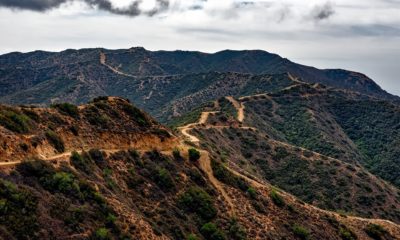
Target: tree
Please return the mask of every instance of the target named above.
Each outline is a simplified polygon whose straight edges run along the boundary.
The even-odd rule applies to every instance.
[[[195,162],[199,160],[200,158],[200,152],[197,150],[193,148],[190,148],[188,151],[189,156],[189,160]]]

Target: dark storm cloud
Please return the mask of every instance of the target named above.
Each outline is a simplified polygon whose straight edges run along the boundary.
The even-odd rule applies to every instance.
[[[156,15],[158,13],[168,9],[169,5],[169,0],[157,0],[156,3],[157,3],[156,7],[149,11],[142,11],[138,8],[142,0],[136,0],[131,3],[128,7],[124,8],[115,8],[109,0],[0,0],[0,7],[9,8],[19,10],[27,10],[43,12],[49,10],[60,7],[60,5],[67,2],[80,1],[85,3],[91,7],[96,8],[109,12],[113,14],[131,16],[137,16],[142,14],[150,16]]]
[[[70,0],[0,0],[0,6],[3,7],[11,8],[16,9],[25,9],[35,11],[46,11],[46,10],[59,7],[62,4]]]
[[[312,12],[312,17],[317,21],[324,20],[330,18],[335,12],[333,7],[331,3],[328,2],[323,5],[317,6],[316,5]]]

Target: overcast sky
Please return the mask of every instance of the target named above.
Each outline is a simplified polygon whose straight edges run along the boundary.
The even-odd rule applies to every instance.
[[[128,48],[134,46],[142,46],[150,50],[172,50],[177,49],[213,52],[225,49],[261,49],[279,54],[296,62],[321,68],[343,68],[363,72],[372,78],[386,90],[400,96],[400,81],[398,75],[400,64],[400,0],[264,0],[144,0],[140,1],[122,0],[0,0],[0,53],[19,51],[25,52],[39,49],[44,50],[57,51],[69,48],[103,47],[108,48]]]

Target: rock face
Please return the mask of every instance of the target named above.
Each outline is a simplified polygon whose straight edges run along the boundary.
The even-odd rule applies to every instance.
[[[103,97],[78,107],[68,104],[55,105],[51,108],[10,107],[2,106],[0,110],[0,138],[2,142],[0,169],[0,237],[6,239],[213,239],[368,239],[372,236],[378,236],[382,239],[396,239],[400,234],[400,225],[386,220],[360,218],[319,209],[273,186],[262,176],[255,174],[250,178],[245,169],[236,169],[234,159],[228,164],[222,164],[218,150],[197,150],[124,99],[112,97]],[[206,124],[217,112],[202,115],[198,126]],[[305,161],[318,161],[307,154]],[[290,151],[291,147],[280,145]],[[269,143],[276,149],[276,143]],[[385,192],[391,191],[386,185]],[[220,101],[219,106],[223,107],[224,103]],[[242,121],[246,122],[245,112]]]
[[[163,122],[167,122],[173,112],[178,115],[193,108],[193,103],[203,102],[227,95],[234,95],[238,96],[276,90],[277,81],[283,85],[287,82],[282,75],[289,73],[294,77],[310,83],[321,83],[327,86],[349,90],[389,100],[399,100],[399,98],[389,94],[381,89],[377,84],[363,74],[342,70],[322,70],[294,63],[275,54],[257,50],[251,51],[223,51],[212,54],[182,51],[148,51],[142,48],[131,48],[118,50],[96,49],[67,50],[57,53],[38,51],[27,53],[11,53],[0,56],[0,100],[5,103],[18,104],[36,104],[47,105],[60,102],[84,103],[97,96],[110,95],[116,95],[128,98]],[[182,102],[189,102],[183,106]]]

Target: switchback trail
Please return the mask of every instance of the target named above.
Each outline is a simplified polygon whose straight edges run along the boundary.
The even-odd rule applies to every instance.
[[[191,123],[181,127],[178,127],[178,131],[179,129],[183,135],[188,138],[189,141],[193,143],[197,144],[201,141],[195,136],[190,134],[189,131],[196,127],[197,126],[204,124],[206,124],[207,121],[210,114],[214,114],[218,112],[219,111],[205,111],[207,112],[202,112],[199,120],[195,123]]]
[[[200,150],[201,156],[199,162],[200,167],[206,174],[209,180],[220,193],[227,202],[231,209],[231,214],[235,214],[235,208],[232,200],[224,189],[223,185],[214,176],[208,151]],[[213,114],[218,112],[202,112],[202,113],[198,122],[189,124],[179,128],[184,136],[188,137],[189,141],[198,145],[201,141],[195,136],[190,134],[188,131],[194,128],[199,127],[205,124],[204,128],[208,129],[213,128],[217,129],[230,128],[230,126],[215,126],[206,124],[209,114]],[[319,208],[311,204],[307,204],[306,207],[313,210],[334,216],[339,219],[350,222],[356,220],[367,223],[373,223],[377,224],[384,223],[395,227],[399,226],[397,224],[391,221],[383,219],[370,219],[354,216],[346,216],[344,217],[337,213]],[[227,166],[228,170],[235,175],[244,179],[256,188],[263,189],[272,189],[271,185],[260,180],[251,178]],[[266,94],[259,94],[252,96],[247,96],[239,98],[240,103],[232,97],[229,96],[225,98],[231,102],[238,112],[238,121],[241,122],[244,120],[244,106],[242,100],[254,97],[263,96],[269,96]],[[279,193],[292,200],[296,201],[295,197],[278,189]],[[276,140],[271,140],[275,143],[284,145],[288,147],[295,147],[295,146]],[[254,127],[242,126],[241,129],[258,130]],[[289,77],[296,82],[302,82],[292,77],[289,73]],[[299,148],[304,151],[309,149]],[[322,155],[318,153],[312,152],[315,154]]]

